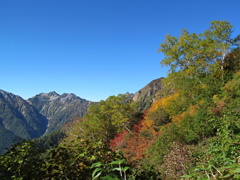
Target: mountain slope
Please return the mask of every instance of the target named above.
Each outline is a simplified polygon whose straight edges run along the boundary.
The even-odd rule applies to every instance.
[[[138,110],[141,111],[146,109],[150,107],[151,105],[155,100],[155,98],[157,94],[157,92],[163,88],[162,85],[162,79],[164,78],[159,78],[152,81],[143,88],[139,90],[139,91],[135,93],[133,97],[133,101],[137,101],[138,103]]]
[[[0,149],[9,147],[15,139],[23,138],[24,139],[29,139],[36,138],[41,136],[45,133],[47,126],[47,119],[42,115],[32,106],[19,96],[17,96],[11,93],[1,90],[0,91],[0,137],[1,135],[0,142]]]
[[[74,120],[74,117],[83,117],[83,116],[86,112],[89,106],[92,102],[81,98],[71,93],[72,94],[65,93],[61,95],[60,95],[53,91],[54,92],[46,93],[41,93],[27,100],[32,105],[43,115],[48,119],[48,127],[46,133],[48,133],[56,129],[58,129],[62,127],[66,123]]]

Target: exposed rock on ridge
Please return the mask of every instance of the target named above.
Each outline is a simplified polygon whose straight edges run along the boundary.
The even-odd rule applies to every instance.
[[[140,110],[141,111],[146,109],[149,108],[154,101],[158,91],[162,89],[162,81],[163,77],[161,78],[159,78],[152,81],[143,88],[139,90],[139,91],[135,93],[133,97],[133,101],[138,101],[138,110]]]

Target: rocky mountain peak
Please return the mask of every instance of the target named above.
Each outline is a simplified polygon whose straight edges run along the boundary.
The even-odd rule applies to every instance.
[[[33,98],[42,99],[48,100],[51,101],[58,98],[60,95],[54,91],[47,93],[41,93],[33,97]],[[31,97],[30,99],[32,99]]]
[[[47,93],[41,93],[27,100],[32,105],[43,115],[47,118],[49,122],[48,126],[47,133],[52,131],[53,130],[62,126],[67,122],[73,121],[73,117],[81,117],[84,115],[88,108],[91,103],[91,102],[81,98],[72,93],[64,93],[60,95],[54,91]]]
[[[52,91],[47,94],[50,96],[59,96],[59,94],[54,91]]]
[[[0,95],[6,99],[6,100],[10,100],[14,98],[19,98],[23,99],[19,96],[15,95],[11,93],[0,89]]]

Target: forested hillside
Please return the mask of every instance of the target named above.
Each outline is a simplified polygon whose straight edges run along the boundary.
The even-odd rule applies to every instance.
[[[117,96],[111,96],[105,100],[91,105],[85,116],[67,124],[63,127],[66,137],[60,142],[58,146],[45,149],[40,149],[33,141],[25,141],[14,146],[5,154],[0,157],[0,178],[5,179],[119,179],[154,179],[240,179],[240,36],[232,37],[233,26],[228,21],[213,21],[207,30],[198,34],[189,32],[184,28],[179,37],[168,35],[165,40],[160,46],[159,52],[164,53],[165,57],[160,63],[170,69],[167,77],[161,80],[163,87],[159,90],[155,100],[146,111],[138,111],[139,104],[126,94],[121,94]]]

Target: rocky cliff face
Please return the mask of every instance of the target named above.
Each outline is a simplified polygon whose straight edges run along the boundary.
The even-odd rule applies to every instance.
[[[133,101],[137,101],[138,103],[138,110],[140,110],[141,111],[146,109],[149,108],[154,101],[158,91],[162,89],[162,79],[164,78],[159,78],[152,81],[143,88],[139,90],[139,91],[135,93],[133,97]]]
[[[37,95],[32,98],[28,99],[28,102],[33,106],[43,115],[48,119],[48,125],[46,133],[48,133],[54,130],[62,127],[66,123],[74,120],[74,117],[83,117],[83,116],[86,112],[89,106],[92,102],[86,100],[79,97],[74,94],[69,94],[65,93],[61,95],[60,95],[53,91],[54,92],[46,93],[41,93]]]

